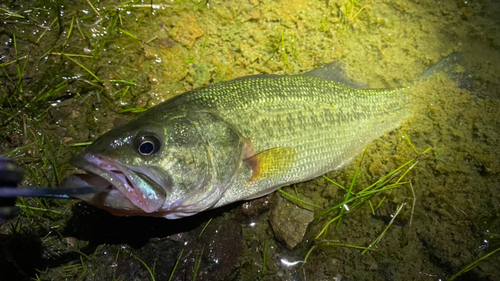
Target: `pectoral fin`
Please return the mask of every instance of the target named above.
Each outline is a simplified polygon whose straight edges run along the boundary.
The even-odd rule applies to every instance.
[[[289,169],[292,168],[296,158],[296,150],[288,147],[281,148],[272,148],[264,151],[244,160],[247,166],[253,170],[252,176],[247,181],[257,181],[274,177],[278,177],[283,174],[288,172]]]

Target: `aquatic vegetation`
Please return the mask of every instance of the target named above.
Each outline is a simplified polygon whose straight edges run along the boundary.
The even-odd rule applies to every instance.
[[[347,71],[376,87],[404,84],[445,54],[460,50],[469,58],[479,93],[471,94],[451,87],[445,78],[423,86],[416,118],[403,126],[418,150],[433,145],[432,151],[390,176],[391,182],[360,194],[360,190],[399,167],[415,150],[390,134],[368,152],[353,184],[353,179],[359,164],[355,163],[343,170],[302,185],[294,192],[284,188],[286,199],[309,197],[319,206],[337,207],[311,224],[309,240],[288,253],[299,262],[313,245],[307,264],[299,270],[308,279],[327,279],[333,276],[356,280],[380,275],[397,280],[408,276],[446,278],[457,272],[462,278],[483,279],[497,275],[497,252],[498,228],[492,228],[486,249],[476,234],[484,216],[497,218],[493,205],[498,199],[498,78],[498,32],[493,1],[442,2],[437,6],[430,2],[392,1],[308,1],[301,11],[284,11],[287,5],[305,1],[212,1],[182,0],[167,3],[111,2],[79,1],[69,8],[65,1],[13,2],[12,7],[0,4],[0,42],[0,154],[16,160],[26,169],[25,186],[55,186],[70,168],[66,161],[102,133],[145,109],[192,87],[258,73],[300,73],[339,59],[353,69]],[[20,217],[1,227],[1,242],[14,240],[31,245],[25,256],[40,249],[52,255],[37,259],[41,264],[22,269],[29,274],[16,278],[85,280],[93,277],[108,280],[132,279],[123,268],[132,263],[144,280],[151,280],[151,274],[170,276],[183,245],[165,241],[149,243],[157,247],[163,243],[175,248],[144,254],[146,248],[122,249],[136,240],[114,239],[103,241],[94,237],[64,237],[85,232],[88,223],[100,220],[103,213],[88,212],[84,225],[70,234],[66,232],[73,211],[87,210],[87,206],[64,201],[27,199],[16,202],[24,211]],[[244,228],[245,254],[233,269],[232,276],[257,279],[261,276],[261,261],[266,258],[266,279],[291,274],[296,266],[279,266],[283,247],[265,227],[267,212],[261,211],[260,220],[245,218],[238,221]],[[189,50],[183,47],[174,52],[168,34],[184,12],[192,13],[205,33]],[[207,267],[207,249],[202,248],[188,257],[188,246],[178,263],[173,278],[180,276],[206,276],[208,268],[219,269],[214,263]],[[197,244],[212,226],[226,223],[220,218],[235,219],[241,209],[229,209],[214,216],[204,217],[188,242]],[[53,253],[68,250],[67,241],[76,240],[75,252],[60,259]],[[9,264],[4,258],[15,258],[15,251],[2,247],[6,254],[0,257],[0,272]],[[416,161],[420,161],[396,186],[392,186]],[[391,217],[403,202],[407,202],[389,227]],[[383,260],[390,257],[392,267],[384,272]],[[331,220],[324,236],[314,239]],[[103,238],[113,233],[105,229],[98,232]],[[376,246],[368,248],[380,234],[384,234]],[[394,235],[400,231],[410,234],[403,238]],[[158,232],[147,237],[163,237],[165,232]],[[349,227],[349,240],[341,233]],[[143,258],[146,266],[130,254]],[[95,243],[91,248],[78,243]],[[162,73],[164,66],[175,65]],[[162,256],[167,250],[172,259]],[[353,260],[350,251],[360,256]],[[298,207],[307,204],[295,201]],[[380,156],[373,161],[372,153]],[[37,243],[32,247],[30,237]]]
[[[151,280],[154,281],[156,280],[155,276],[154,271],[155,266],[153,264],[153,269],[149,269],[151,268],[142,260],[138,257],[134,255],[131,256],[133,257],[139,261],[145,267],[149,273],[151,277]],[[175,269],[177,265],[177,262],[172,272],[172,276],[175,271]],[[181,255],[179,256],[179,260],[182,254],[182,252],[181,250]],[[155,260],[155,265],[156,263],[156,258]],[[170,278],[169,280],[171,280],[171,277]]]
[[[198,259],[196,259],[194,267],[192,280],[195,281],[198,275],[198,271],[200,267],[202,256],[203,258],[204,248],[202,248],[201,252]]]
[[[184,249],[182,249],[179,254],[178,258],[174,265],[168,280],[170,281],[173,280],[174,274],[179,264],[179,260],[180,261],[184,251]]]
[[[283,194],[288,197],[294,200],[295,200],[300,203],[303,204],[311,206],[318,208],[321,208],[321,206],[311,203],[310,203],[299,198],[294,196],[287,193],[281,189],[279,189],[278,192]]]
[[[498,248],[492,251],[480,258],[469,264],[461,270],[448,279],[446,280],[450,281],[454,280],[461,275],[471,270],[476,267],[478,263],[488,258],[497,252],[500,251],[500,248]]]
[[[197,236],[200,237],[201,237],[204,232],[211,222],[212,222],[213,218],[214,217],[210,218],[200,232],[201,233]]]
[[[319,219],[327,215],[331,216],[334,212],[333,218],[328,220],[319,233],[315,236],[315,240],[304,258],[305,265],[310,255],[317,247],[324,246],[343,246],[363,250],[361,254],[374,249],[371,248],[380,241],[405,205],[407,203],[402,203],[397,207],[396,211],[388,225],[376,239],[366,247],[350,245],[330,241],[325,239],[328,229],[333,222],[337,222],[336,228],[339,228],[342,217],[360,207],[368,201],[373,214],[375,214],[375,210],[381,205],[385,198],[385,196],[381,199],[376,209],[374,209],[370,199],[374,196],[382,192],[396,188],[400,188],[404,185],[408,185],[412,188],[413,196],[413,203],[411,213],[413,218],[413,211],[416,201],[416,199],[411,182],[402,182],[403,179],[418,162],[417,160],[432,149],[430,148],[421,153],[418,153],[405,132],[404,134],[405,138],[410,146],[418,155],[389,173],[371,185],[356,192],[352,191],[361,168],[361,163],[365,155],[366,149],[361,158],[360,163],[356,169],[354,176],[348,189],[337,183],[324,175],[327,180],[346,192],[346,194],[341,202],[317,215],[315,219]],[[410,230],[411,228],[411,219],[410,221]]]
[[[346,0],[342,6],[338,11],[338,15],[340,19],[340,22],[337,29],[339,36],[344,36],[349,29],[354,29],[354,26],[362,24],[358,19],[358,17],[366,8],[360,4],[357,0]]]

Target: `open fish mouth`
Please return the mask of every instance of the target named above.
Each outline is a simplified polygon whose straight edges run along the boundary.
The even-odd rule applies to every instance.
[[[107,191],[92,195],[86,195],[78,196],[78,198],[97,206],[103,207],[108,210],[116,214],[123,215],[136,215],[142,213],[151,213],[159,211],[163,206],[165,202],[167,193],[165,188],[168,181],[162,180],[151,170],[151,166],[146,168],[124,164],[109,157],[88,153],[78,155],[71,160],[73,165],[87,172],[87,174],[75,174],[68,180],[74,184],[77,182],[84,185],[107,186]]]

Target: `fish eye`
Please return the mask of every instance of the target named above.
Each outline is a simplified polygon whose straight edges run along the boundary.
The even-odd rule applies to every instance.
[[[153,154],[159,150],[161,145],[159,140],[156,136],[152,135],[146,135],[140,137],[136,139],[136,147],[139,153],[146,156],[149,156]]]

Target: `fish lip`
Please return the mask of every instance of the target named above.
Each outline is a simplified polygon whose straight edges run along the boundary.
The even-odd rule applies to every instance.
[[[131,202],[134,206],[146,213],[152,213],[160,210],[166,199],[166,192],[163,188],[162,190],[154,189],[152,194],[145,195],[138,187],[132,178],[132,173],[138,172],[142,173],[139,169],[135,169],[131,166],[123,164],[116,160],[110,157],[90,153],[86,153],[75,156],[71,159],[71,163],[76,167],[94,175],[103,178],[111,185],[113,189],[119,192],[121,196]],[[114,207],[112,206],[103,206],[107,209]],[[158,185],[160,184],[153,178],[153,181]],[[149,177],[150,175],[143,173],[143,174]]]

